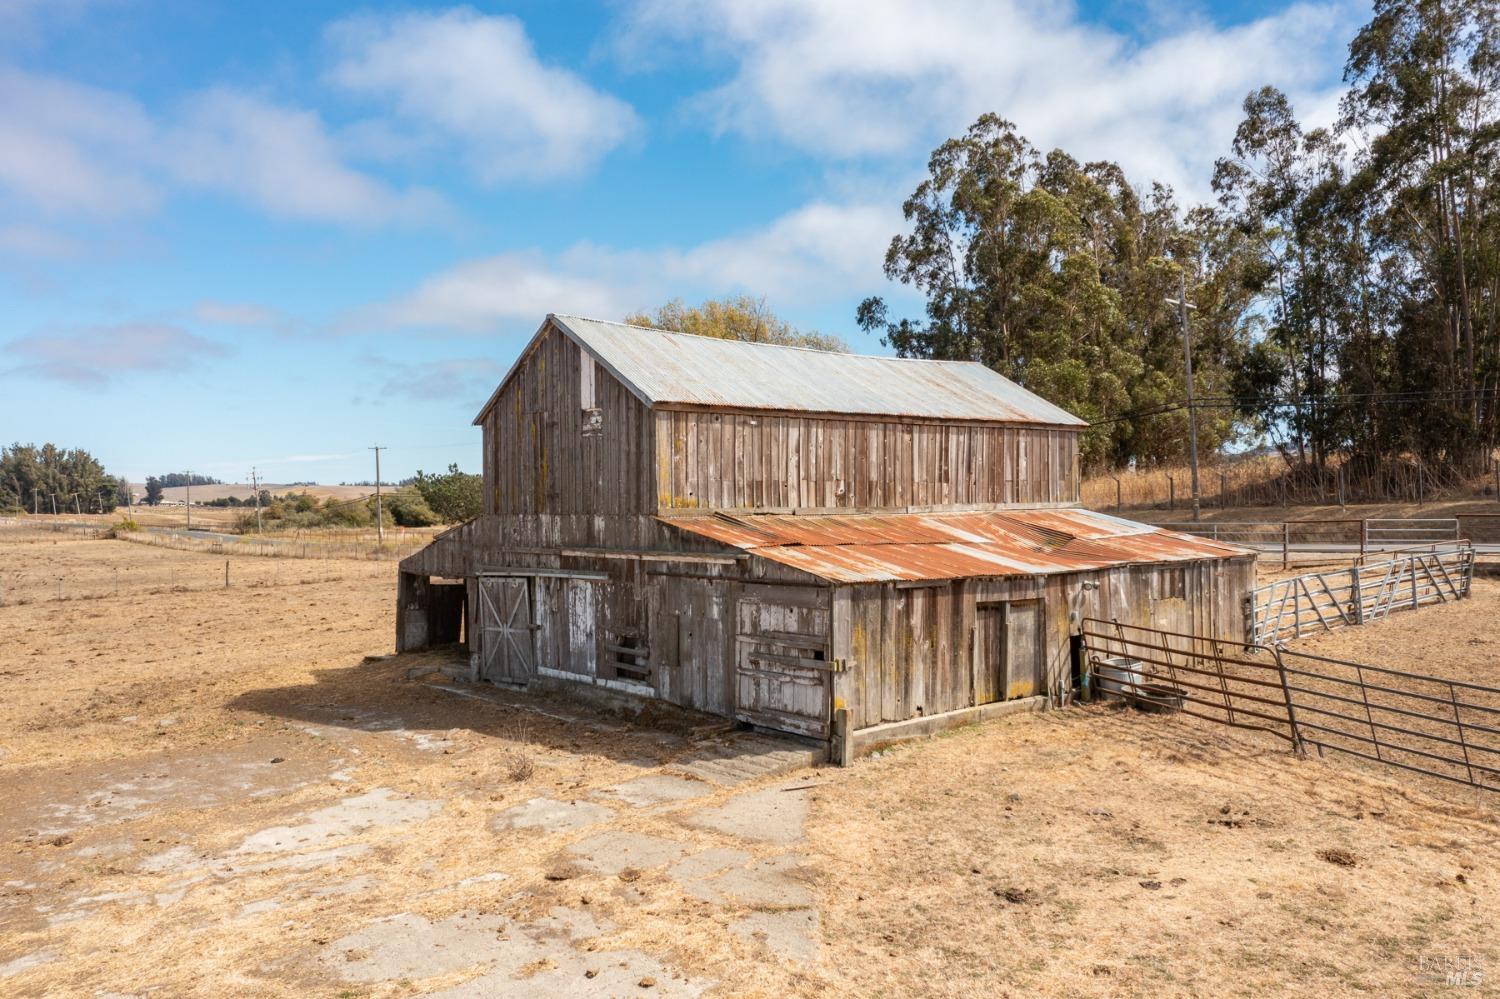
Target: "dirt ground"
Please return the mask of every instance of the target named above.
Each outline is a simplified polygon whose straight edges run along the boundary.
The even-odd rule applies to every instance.
[[[0,995],[307,996],[914,996],[1452,995],[1456,986],[1486,987],[1500,957],[1494,938],[1500,835],[1495,796],[1291,754],[1271,739],[1103,706],[1011,718],[883,752],[848,769],[771,766],[777,750],[700,718],[659,712],[631,720],[553,698],[458,684],[433,671],[453,654],[391,657],[394,566],[334,580],[323,563],[281,560],[277,581],[251,586],[0,605]],[[1428,609],[1317,641],[1355,643],[1380,660],[1497,673],[1493,645],[1500,585],[1484,582],[1468,604]],[[46,547],[0,542],[0,577],[46,562],[93,573],[151,557],[187,566],[204,556],[103,540],[63,540]]]

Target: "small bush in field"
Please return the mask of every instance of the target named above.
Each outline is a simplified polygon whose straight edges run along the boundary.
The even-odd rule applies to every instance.
[[[140,528],[137,522],[127,516],[119,522],[113,525],[105,531],[105,536],[109,538],[117,538],[124,534],[138,532]]]

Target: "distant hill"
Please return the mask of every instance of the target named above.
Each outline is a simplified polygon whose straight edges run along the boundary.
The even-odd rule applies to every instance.
[[[262,483],[261,488],[275,495],[282,495],[289,492],[306,493],[319,498],[355,499],[374,494],[374,486],[306,485],[294,485]],[[223,484],[200,486],[196,485],[190,488],[194,505],[212,500],[233,497],[249,500],[253,497],[253,487],[247,483],[227,483]],[[163,490],[163,501],[180,504],[184,502],[189,490],[185,487],[168,487]],[[131,483],[138,503],[144,502],[145,483]],[[385,484],[384,489],[394,492],[395,484]]]

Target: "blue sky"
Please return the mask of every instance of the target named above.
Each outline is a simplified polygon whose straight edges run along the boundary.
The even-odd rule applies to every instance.
[[[880,260],[931,148],[987,110],[1012,118],[1036,145],[1121,162],[1135,181],[1165,180],[1187,201],[1205,199],[1213,158],[1226,150],[1245,93],[1267,82],[1288,90],[1305,118],[1327,122],[1335,112],[1345,44],[1369,13],[1363,3],[1193,4],[849,0],[622,0],[605,4],[528,2],[466,6],[205,3],[198,0],[0,0],[0,438],[84,447],[129,477],[190,468],[231,482],[255,465],[269,481],[369,479],[369,444],[386,444],[385,476],[481,462],[471,417],[548,310],[614,318],[670,300],[753,292],[795,323],[842,335],[859,351],[881,351],[853,327],[854,304],[874,292],[913,312],[921,305],[881,276]]]

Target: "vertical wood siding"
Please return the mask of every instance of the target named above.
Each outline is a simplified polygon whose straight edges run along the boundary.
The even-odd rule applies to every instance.
[[[483,422],[487,514],[583,514],[609,516],[654,513],[655,497],[651,411],[620,383],[588,358],[586,378],[585,358],[578,346],[552,328],[531,349]],[[591,389],[599,421],[597,431],[586,426],[585,392]]]
[[[1059,576],[961,580],[936,586],[905,588],[890,584],[843,585],[834,592],[832,622],[833,655],[845,660],[846,671],[835,676],[835,706],[849,708],[854,728],[966,708],[985,698],[984,677],[976,677],[976,613],[979,604],[1041,599],[1044,688],[1055,689],[1069,677],[1071,617],[1092,617],[1232,640],[1244,639],[1243,599],[1253,585],[1254,559],[1243,559],[1137,566]]]
[[[660,509],[889,509],[1012,504],[1073,505],[1079,502],[1080,482],[1076,431],[995,425],[929,423],[657,409],[654,413],[658,503]]]

